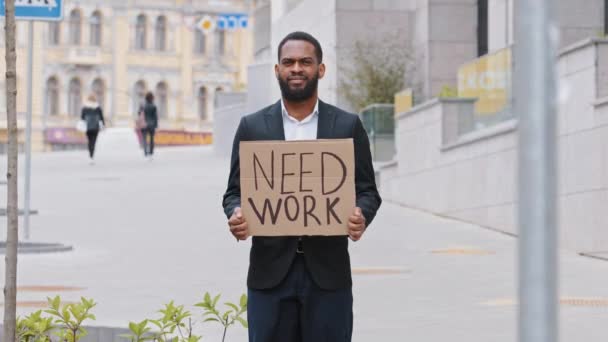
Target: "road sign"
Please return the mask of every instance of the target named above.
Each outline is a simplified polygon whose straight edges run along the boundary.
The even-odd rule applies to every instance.
[[[233,30],[241,28],[247,28],[248,24],[248,16],[243,14],[222,14],[217,17],[217,25],[218,29],[223,30]]]
[[[197,28],[206,34],[213,31],[216,28],[215,23],[211,17],[207,15],[200,19],[197,23]]]
[[[63,15],[63,0],[15,0],[15,15],[17,20],[53,21],[58,21],[62,19]],[[0,0],[0,16],[5,16],[5,0]]]

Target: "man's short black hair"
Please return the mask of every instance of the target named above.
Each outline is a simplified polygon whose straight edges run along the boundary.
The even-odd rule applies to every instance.
[[[278,47],[278,60],[280,63],[281,57],[281,51],[286,42],[292,40],[297,40],[306,41],[310,43],[314,46],[317,59],[319,64],[322,63],[323,54],[321,46],[317,39],[311,35],[305,32],[300,31],[296,31],[287,35],[280,43]]]

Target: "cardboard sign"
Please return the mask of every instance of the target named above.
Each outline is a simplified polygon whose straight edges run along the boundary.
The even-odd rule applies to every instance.
[[[240,142],[241,209],[249,226],[250,234],[254,236],[274,236],[347,235],[348,218],[355,207],[354,160],[354,150],[352,138],[308,141],[268,141]]]

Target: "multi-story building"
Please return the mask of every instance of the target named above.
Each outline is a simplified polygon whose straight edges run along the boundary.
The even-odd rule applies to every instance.
[[[145,93],[149,91],[154,92],[159,110],[161,128],[194,131],[209,131],[214,117],[214,104],[218,93],[243,90],[246,86],[247,67],[252,57],[250,24],[247,20],[249,0],[65,0],[64,5],[64,19],[59,22],[34,22],[34,47],[33,88],[31,94],[33,101],[33,138],[35,150],[43,146],[45,129],[52,127],[74,127],[84,99],[90,93],[96,94],[111,125],[130,125]],[[24,127],[25,112],[29,92],[27,86],[28,22],[18,22],[18,114],[20,127]],[[244,20],[229,29],[227,25],[214,25],[205,30],[199,28],[202,19],[206,18],[213,24],[227,15],[242,15]],[[4,80],[0,80],[0,127],[6,127]],[[0,37],[0,54],[4,54],[4,31]],[[5,65],[1,63],[0,70],[3,74]]]

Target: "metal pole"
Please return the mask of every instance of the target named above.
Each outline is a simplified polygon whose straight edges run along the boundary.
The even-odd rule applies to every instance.
[[[556,197],[556,118],[557,114],[555,82],[556,42],[558,30],[553,19],[553,0],[515,0],[515,43],[514,76],[515,109],[519,119],[519,303],[519,318],[518,325],[520,342],[558,342],[558,283]]]
[[[30,237],[29,227],[30,211],[30,189],[31,167],[31,146],[32,124],[32,113],[33,91],[33,65],[34,43],[34,25],[33,21],[29,21],[28,62],[28,91],[27,114],[26,122],[25,163],[24,198],[24,236],[27,241]]]

